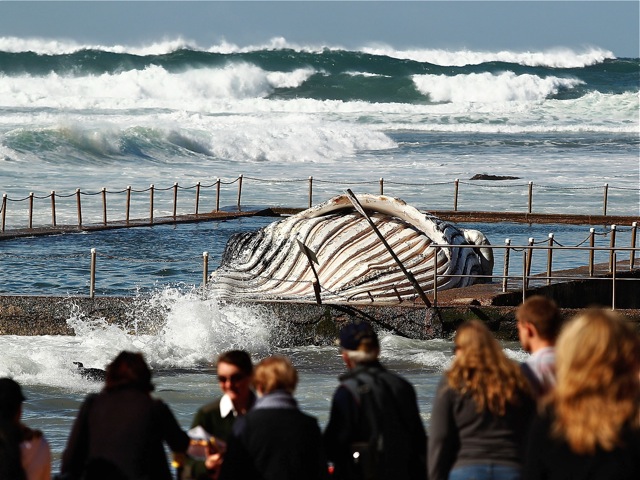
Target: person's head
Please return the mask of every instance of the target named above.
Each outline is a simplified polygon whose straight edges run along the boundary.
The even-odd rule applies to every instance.
[[[291,394],[294,392],[298,382],[298,376],[297,371],[288,358],[276,355],[268,357],[259,362],[255,369],[253,384],[259,394],[264,395],[277,390],[284,390]]]
[[[380,352],[380,347],[378,337],[372,326],[367,321],[358,321],[347,324],[341,328],[339,336],[339,341],[342,351],[342,355],[345,362],[349,368],[361,363],[368,363],[377,360]]]
[[[532,353],[543,347],[554,345],[562,324],[562,318],[559,309],[554,301],[546,297],[540,295],[536,295],[526,299],[516,310],[516,316],[519,339],[522,347],[525,351]]]
[[[9,422],[18,422],[21,415],[21,410],[22,402],[26,399],[23,394],[20,385],[11,378],[0,378],[0,419]]]
[[[621,429],[628,422],[640,427],[640,414],[638,404],[640,397],[640,338],[637,332],[612,311],[593,308],[575,317],[561,330],[556,347],[556,364],[557,384],[550,401],[555,408],[556,418],[554,425],[554,434],[567,440],[571,448],[578,453],[592,453],[599,447],[605,450],[611,450],[617,446]]]
[[[221,353],[216,361],[217,369],[217,376],[222,392],[228,396],[237,408],[245,407],[250,397],[250,389],[253,371],[253,365],[249,354],[243,350],[232,350]]]
[[[476,403],[479,411],[486,409],[496,414],[503,415],[507,404],[517,402],[521,393],[529,390],[528,385],[517,364],[507,358],[500,344],[484,323],[478,320],[471,320],[460,325],[457,330],[454,342],[454,351],[455,355],[452,365],[446,375],[451,388],[460,392],[470,394]]]
[[[123,388],[135,388],[145,392],[150,392],[154,390],[154,386],[151,382],[151,372],[142,354],[138,352],[122,351],[116,357],[106,368],[105,381],[105,391],[111,391]]]

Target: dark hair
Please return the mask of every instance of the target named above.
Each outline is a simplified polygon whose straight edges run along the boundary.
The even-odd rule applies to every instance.
[[[147,392],[154,390],[154,386],[151,382],[151,372],[141,353],[126,351],[122,351],[106,368],[105,390],[110,391],[126,387],[132,387]]]
[[[8,420],[13,420],[17,414],[22,403],[25,399],[19,384],[10,378],[0,378],[0,418]]]
[[[250,356],[246,351],[242,350],[232,350],[221,353],[219,356],[216,363],[216,366],[221,363],[227,363],[235,366],[239,368],[242,373],[246,376],[252,375],[253,371],[253,365]]]
[[[563,322],[562,316],[556,304],[552,299],[539,295],[534,295],[525,300],[518,308],[516,312],[516,318],[520,321],[528,322],[534,325],[539,336],[543,339],[554,342],[558,335]]]

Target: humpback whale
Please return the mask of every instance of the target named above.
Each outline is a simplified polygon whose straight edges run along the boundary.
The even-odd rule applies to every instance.
[[[363,303],[413,300],[417,297],[415,286],[399,266],[363,214],[356,210],[348,195],[340,195],[289,217],[272,223],[256,231],[236,234],[229,239],[219,267],[210,276],[209,288],[222,300],[276,300]],[[437,269],[437,290],[461,287],[490,280],[493,268],[493,258],[488,239],[479,231],[459,228],[431,215],[422,213],[399,199],[382,195],[360,194],[356,198],[395,255],[426,293],[434,289],[434,268]]]

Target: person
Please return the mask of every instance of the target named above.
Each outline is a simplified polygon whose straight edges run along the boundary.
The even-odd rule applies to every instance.
[[[162,400],[152,398],[150,393],[155,388],[151,382],[151,372],[141,353],[123,351],[107,366],[105,385],[101,393],[89,395],[82,404],[71,431],[62,459],[60,479],[108,480],[141,479],[168,480],[172,478],[163,445],[165,441],[173,452],[185,452],[189,444],[189,437],[180,427],[168,406]]]
[[[640,340],[638,334],[616,314],[608,310],[587,310],[573,319],[564,327],[558,338],[556,360],[557,383],[546,402],[541,414],[534,420],[529,438],[525,468],[525,480],[555,479],[628,480],[640,478]]]
[[[253,371],[253,366],[250,355],[245,350],[230,350],[219,355],[216,362],[217,378],[223,395],[200,408],[195,415],[192,422],[191,428],[202,427],[209,435],[214,436],[219,447],[205,456],[205,460],[195,460],[191,459],[186,462],[184,477],[206,480],[217,476],[223,459],[225,444],[231,433],[235,420],[249,411],[256,401],[255,393],[251,390]]]
[[[26,399],[19,384],[11,378],[0,378],[0,479],[15,480],[49,480],[51,472],[51,455],[49,445],[41,431],[31,429],[21,422],[22,410],[22,404]]]
[[[316,419],[300,411],[293,394],[298,382],[297,372],[288,358],[281,356],[272,356],[264,359],[256,366],[253,383],[258,395],[258,399],[253,407],[246,415],[235,421],[220,475],[220,480],[317,480],[326,477],[326,464],[322,452],[321,432]]]
[[[522,348],[531,355],[521,366],[523,372],[530,383],[533,392],[536,398],[540,398],[551,390],[555,384],[555,352],[554,345],[562,324],[562,318],[559,310],[554,301],[539,294],[526,299],[516,310],[516,315],[518,334]]]
[[[324,433],[325,452],[335,479],[424,479],[426,475],[426,434],[419,411],[416,394],[412,385],[401,377],[385,368],[379,361],[380,347],[377,334],[367,321],[348,323],[340,331],[341,356],[348,369],[347,373],[340,376],[340,383],[333,396],[329,420]]]
[[[516,362],[507,358],[500,345],[484,323],[472,319],[458,327],[455,338],[454,358],[450,367],[443,375],[433,403],[429,435],[428,459],[430,480],[456,480],[472,478],[479,480],[516,480],[521,478],[525,437],[535,410],[535,402],[530,392],[528,383]]]

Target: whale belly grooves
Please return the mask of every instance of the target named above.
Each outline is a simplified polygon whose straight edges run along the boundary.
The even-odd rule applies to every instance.
[[[340,195],[290,217],[275,222],[254,232],[236,234],[228,240],[219,268],[211,274],[209,288],[221,300],[271,300],[316,301],[313,282],[318,278],[322,302],[348,302],[352,303],[395,302],[416,299],[417,293],[365,218],[356,211],[346,195]],[[430,215],[426,215],[399,199],[381,195],[359,194],[358,200],[405,268],[410,271],[425,293],[434,290],[434,267],[438,276],[437,290],[467,286],[488,280],[459,275],[474,275],[491,276],[493,268],[493,259],[488,240],[480,231],[459,228]],[[315,272],[298,241],[314,252],[316,257]],[[461,248],[465,244],[473,247]]]

